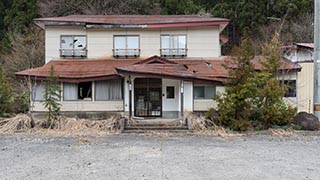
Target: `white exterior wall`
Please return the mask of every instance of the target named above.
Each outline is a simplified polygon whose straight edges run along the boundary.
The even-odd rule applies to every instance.
[[[164,79],[162,79],[162,111],[180,111],[181,98],[180,95],[180,80]],[[174,98],[172,99],[168,99],[166,94],[166,90],[167,86],[173,86],[175,91]]]
[[[90,101],[66,101],[60,102],[62,106],[61,107],[61,111],[68,112],[99,112],[104,111],[109,112],[107,111],[114,112],[122,112],[123,110],[123,102],[124,101],[121,100],[117,101],[94,101],[96,102]],[[42,102],[38,101],[35,102],[30,104],[33,105],[32,111],[39,112],[45,112],[46,110],[43,106]]]
[[[184,96],[183,103],[184,111],[188,112],[193,111],[193,82],[190,82],[184,81]]]
[[[204,58],[221,57],[221,50],[219,38],[220,31],[218,26],[196,27],[192,27],[158,29],[86,29],[83,27],[62,27],[64,26],[56,27],[48,26],[50,27],[46,27],[46,62],[52,59],[60,59],[60,55],[59,51],[60,47],[60,35],[87,35],[87,40],[88,58],[90,59],[113,58],[113,35],[140,35],[140,46],[141,52],[140,57],[141,59],[150,57],[156,55],[160,56],[161,43],[160,38],[161,34],[186,34],[187,38],[187,57],[200,58]]]
[[[61,35],[87,35],[87,34],[86,30],[82,27],[78,27],[74,26],[72,27],[46,27],[45,30],[45,57],[46,63],[53,59],[60,59],[60,50],[59,52],[60,46],[60,39]]]

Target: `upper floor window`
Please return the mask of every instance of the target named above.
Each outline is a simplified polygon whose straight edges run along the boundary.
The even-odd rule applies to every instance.
[[[86,36],[82,35],[63,35],[61,36],[60,55],[62,57],[86,57],[87,55],[87,47]]]
[[[187,50],[186,39],[186,35],[161,35],[161,46],[160,53],[161,51],[161,56],[178,57],[183,57],[187,56]]]
[[[114,46],[113,53],[114,57],[136,57],[140,56],[139,40],[139,36],[137,35],[115,35],[114,38]]]

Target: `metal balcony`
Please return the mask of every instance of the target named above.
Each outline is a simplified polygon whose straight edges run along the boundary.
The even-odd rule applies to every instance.
[[[87,57],[87,49],[60,49],[60,57]]]
[[[113,49],[113,56],[116,57],[139,57],[140,55],[140,49]]]
[[[187,49],[185,48],[162,48],[161,50],[160,48],[160,53],[162,57],[174,57],[172,58],[176,57],[178,58],[181,57],[186,57],[187,55]]]

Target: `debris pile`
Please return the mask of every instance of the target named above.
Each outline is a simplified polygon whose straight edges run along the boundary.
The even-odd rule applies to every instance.
[[[34,122],[31,117],[25,114],[19,114],[14,117],[2,119],[0,119],[0,133],[8,134],[13,133],[26,131],[34,127]]]
[[[297,134],[294,130],[290,128],[288,129],[274,129],[270,128],[269,130],[270,134],[274,136],[283,137],[296,136]]]
[[[115,132],[120,129],[119,116],[113,116],[108,119],[104,120],[94,120],[71,118],[62,117],[54,123],[53,129],[49,129],[45,128],[46,123],[46,119],[40,119],[42,120],[37,119],[33,120],[30,116],[23,114],[19,114],[14,117],[10,118],[0,119],[0,134],[26,133],[38,134],[43,135],[55,135],[55,134],[67,136],[97,136],[105,134],[112,132]]]

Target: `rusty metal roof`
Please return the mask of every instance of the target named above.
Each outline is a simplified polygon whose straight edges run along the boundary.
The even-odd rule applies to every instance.
[[[88,25],[92,24],[109,25],[145,25],[142,27],[147,28],[174,27],[191,26],[214,25],[226,25],[229,23],[229,19],[220,18],[216,18],[204,17],[196,15],[69,15],[71,16],[57,17],[38,18],[34,20],[37,24],[58,25],[68,24],[69,23],[75,25]]]
[[[119,77],[124,74],[129,74],[141,76],[152,76],[191,80],[200,80],[220,82],[229,77],[228,72],[223,66],[225,60],[230,59],[230,57],[218,58],[214,58],[209,60],[189,59],[166,60],[166,59],[154,56],[144,60],[134,59],[100,60],[53,60],[39,68],[31,69],[15,73],[17,77],[30,77],[34,79],[46,79],[49,75],[51,66],[55,68],[55,73],[61,81],[70,82],[78,82],[110,79]],[[290,61],[282,60],[281,70],[287,70],[300,71],[301,67],[297,64]],[[261,70],[262,66],[259,62],[259,57],[256,57],[253,61],[256,70]]]

